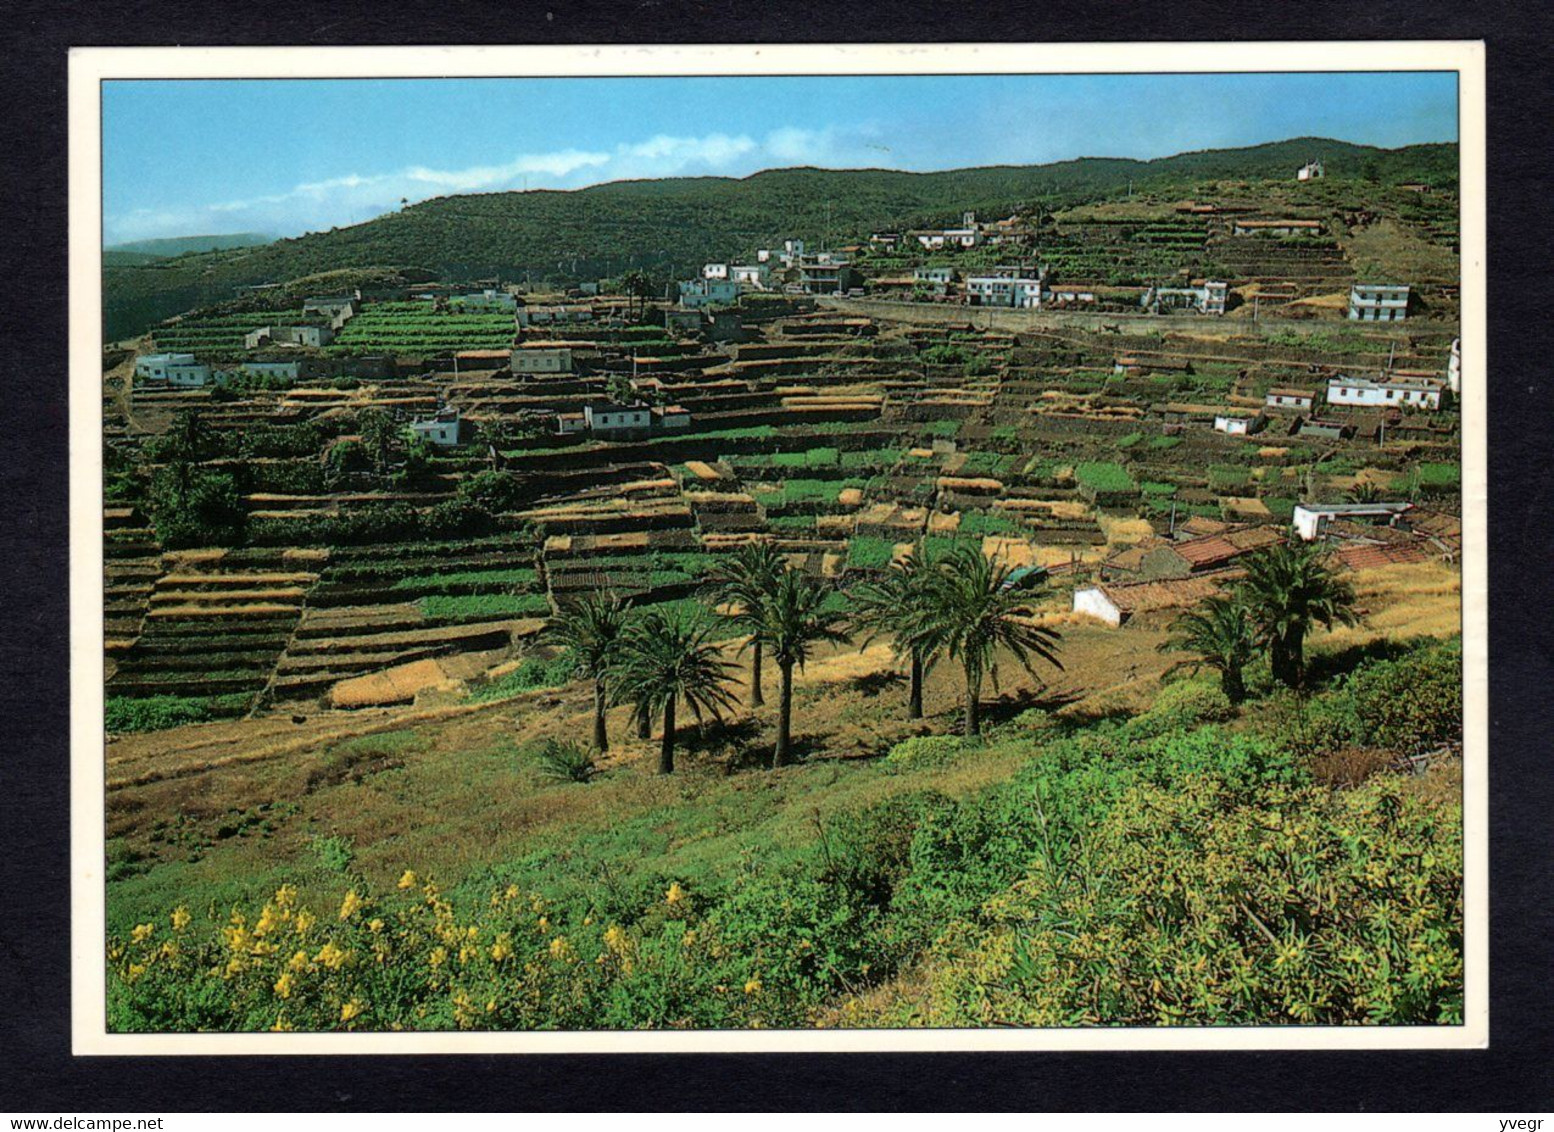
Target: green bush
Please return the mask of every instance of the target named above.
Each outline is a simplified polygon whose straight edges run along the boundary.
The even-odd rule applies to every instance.
[[[534,756],[541,773],[545,777],[573,783],[587,783],[600,772],[592,753],[575,743],[549,738],[541,743]]]
[[[110,695],[105,700],[105,728],[110,733],[126,733],[159,730],[191,723],[204,722],[243,714],[251,706],[253,698],[249,693],[214,696],[192,696],[162,695],[140,698]]]
[[[348,871],[354,859],[354,847],[349,839],[337,836],[315,837],[312,847],[322,867],[331,872],[344,873]]]
[[[965,749],[965,741],[961,737],[948,735],[928,735],[909,738],[894,745],[885,757],[885,762],[890,765],[900,767],[938,765],[951,760]]]

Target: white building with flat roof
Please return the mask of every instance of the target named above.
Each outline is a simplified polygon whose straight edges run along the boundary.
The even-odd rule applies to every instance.
[[[1441,406],[1441,396],[1445,383],[1438,380],[1397,380],[1380,382],[1354,377],[1336,377],[1329,380],[1327,391],[1327,402],[1332,406],[1409,408],[1427,411],[1438,410]]]
[[[1366,284],[1356,283],[1351,288],[1347,317],[1351,320],[1381,322],[1401,321],[1406,318],[1410,289],[1407,284]]]
[[[175,387],[202,387],[211,380],[212,372],[210,366],[198,362],[193,353],[162,353],[138,356],[135,365],[135,376],[141,380],[163,382]]]

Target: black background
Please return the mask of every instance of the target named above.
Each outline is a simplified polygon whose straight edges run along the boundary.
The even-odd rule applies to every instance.
[[[0,837],[0,1109],[13,1113],[314,1110],[750,1109],[755,1110],[1476,1110],[1512,1115],[1553,1108],[1554,858],[1550,727],[1554,629],[1554,464],[1550,425],[1551,211],[1554,25],[1548,3],[1467,4],[1417,0],[1235,4],[1180,0],[1141,5],[1069,0],[963,6],[706,2],[365,4],[359,1],[149,4],[143,1],[72,12],[35,2],[0,4],[0,285],[7,295],[0,311],[0,577]],[[71,1058],[69,1032],[67,437],[67,48],[75,46],[747,42],[878,42],[898,42],[1486,39],[1488,47],[1491,777],[1491,1042],[1488,1051],[1121,1053],[325,1058]]]

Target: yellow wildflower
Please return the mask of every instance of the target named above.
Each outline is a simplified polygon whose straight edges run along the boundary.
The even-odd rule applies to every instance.
[[[689,949],[694,945],[696,937],[694,930],[687,930],[682,937],[682,947]]]
[[[429,962],[432,967],[436,968],[441,966],[447,959],[448,953],[445,947],[439,946],[432,951],[429,956]]]
[[[343,966],[349,957],[350,953],[339,948],[332,942],[327,942],[314,957],[315,961],[332,970],[336,970]]]
[[[267,903],[263,908],[260,916],[253,928],[254,935],[261,936],[272,930],[283,922],[283,918],[274,906]]]
[[[366,1008],[365,1004],[355,1000],[342,1004],[341,1010],[341,1022],[347,1022],[363,1013]]]
[[[520,894],[519,886],[515,884],[510,884],[506,889],[504,895],[505,899],[510,901],[518,898]]]
[[[282,974],[278,980],[273,984],[273,989],[276,995],[283,999],[289,998],[294,986],[295,979],[289,971]]]
[[[623,928],[618,925],[611,925],[604,933],[604,942],[607,948],[614,952],[620,952],[626,948],[628,940],[627,934]]]
[[[594,918],[590,915],[586,915],[583,920],[583,926],[591,926],[594,922]]]
[[[339,911],[339,919],[343,921],[349,920],[361,907],[363,902],[356,890],[352,889],[346,893]]]
[[[673,905],[678,903],[684,900],[686,896],[685,892],[678,882],[673,882],[666,893],[666,903]]]
[[[225,968],[225,977],[231,978],[242,972],[246,968],[242,959],[234,956],[227,964]]]
[[[510,945],[510,936],[505,933],[497,938],[490,951],[492,961],[501,962],[512,957],[513,951]]]
[[[295,921],[295,932],[300,935],[305,935],[311,927],[315,921],[315,917],[308,911],[304,910],[297,913]]]
[[[305,950],[297,950],[288,962],[288,968],[293,971],[302,971],[308,966],[310,961]]]
[[[128,969],[126,981],[132,983],[145,974],[147,967],[143,964],[131,964]]]
[[[748,995],[758,994],[763,987],[758,976],[753,976],[744,984],[744,993]]]
[[[150,923],[145,923],[136,926],[133,930],[131,937],[133,942],[138,944],[146,941],[154,933],[154,924]]]
[[[283,884],[276,891],[274,895],[274,903],[280,908],[284,910],[291,908],[295,903],[298,891],[295,885]]]
[[[406,870],[402,875],[398,882],[397,886],[401,891],[417,887],[418,879],[415,873],[411,870]]]
[[[384,926],[384,920],[375,917],[368,925],[370,931],[374,933],[381,932]]]
[[[286,1022],[283,1012],[278,1015],[275,1023],[271,1028],[271,1032],[290,1032],[293,1028],[290,1024]]]
[[[550,926],[548,918],[549,917],[541,916],[538,922],[538,928],[543,933],[548,932]]]
[[[170,917],[172,925],[175,931],[182,931],[189,923],[191,919],[190,914],[184,906],[181,905],[173,910]]]
[[[570,948],[568,943],[564,936],[558,936],[550,941],[549,950],[552,957],[559,960],[567,958],[570,953]]]
[[[461,965],[467,964],[477,953],[473,948],[466,946],[460,948],[458,958]]]

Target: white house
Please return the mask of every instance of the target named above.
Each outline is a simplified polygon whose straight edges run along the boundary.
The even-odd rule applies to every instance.
[[[1320,160],[1313,160],[1302,166],[1297,172],[1297,180],[1302,182],[1324,178],[1325,174],[1323,165]]]
[[[453,447],[458,445],[460,434],[460,415],[456,409],[439,411],[433,418],[412,421],[409,427],[412,433],[416,438],[440,447]]]
[[[256,349],[267,345],[276,346],[294,346],[318,348],[326,346],[332,342],[334,335],[330,326],[311,324],[297,325],[277,325],[261,327],[245,335],[245,349]]]
[[[1336,377],[1329,380],[1327,391],[1327,401],[1330,405],[1360,407],[1404,407],[1422,410],[1436,410],[1440,408],[1443,382],[1429,379],[1378,382],[1356,377]]]
[[[1407,284],[1357,284],[1352,285],[1349,299],[1348,316],[1349,320],[1388,322],[1406,319],[1410,288]]]
[[[588,426],[585,414],[581,412],[558,413],[556,417],[556,431],[562,435],[578,434],[587,431]]]
[[[1226,311],[1228,300],[1228,284],[1222,281],[1209,280],[1185,287],[1150,287],[1141,298],[1141,305],[1157,314],[1164,310],[1191,309],[1207,315],[1223,315]]]
[[[737,302],[740,294],[740,286],[731,280],[722,280],[702,278],[678,284],[680,306],[691,308],[697,308],[720,304],[731,304]]]
[[[702,269],[702,278],[710,280],[726,280],[730,278],[730,265],[725,262],[720,263],[706,263]]]
[[[1453,394],[1460,394],[1461,344],[1460,339],[1453,339],[1447,370],[1447,379],[1449,388]]]
[[[1357,503],[1312,504],[1308,503],[1297,504],[1293,511],[1292,524],[1303,541],[1313,541],[1324,534],[1329,523],[1336,519],[1375,518],[1384,518],[1390,523],[1394,517],[1408,511],[1413,505],[1407,502],[1380,502],[1371,504]]]
[[[1262,427],[1264,419],[1261,413],[1251,414],[1232,412],[1226,412],[1215,415],[1213,428],[1217,431],[1234,436],[1242,436],[1254,433]]]
[[[515,374],[559,374],[572,372],[573,361],[572,352],[569,347],[530,347],[511,350],[510,361],[511,372]]]
[[[1036,309],[1041,306],[1044,289],[1044,277],[1038,275],[1018,274],[998,274],[967,277],[965,286],[968,303],[973,305],[1011,307],[1022,309]]]
[[[729,278],[743,289],[763,291],[769,289],[771,278],[771,269],[767,263],[755,263],[757,264],[729,265]]]
[[[210,366],[197,362],[195,355],[188,353],[163,353],[137,356],[135,367],[135,376],[143,380],[164,382],[173,387],[201,387],[211,380],[212,372]]]
[[[1307,390],[1285,387],[1272,387],[1265,393],[1265,406],[1272,408],[1280,408],[1310,411],[1314,405],[1314,393]]]
[[[1123,612],[1112,599],[1103,586],[1097,585],[1075,589],[1073,594],[1072,611],[1094,617],[1111,627],[1120,627],[1124,616]]]
[[[246,361],[239,366],[240,370],[250,375],[274,377],[289,380],[296,380],[300,377],[301,362],[294,361]]]
[[[1048,301],[1056,303],[1092,303],[1098,300],[1098,289],[1094,285],[1082,283],[1070,283],[1066,284],[1053,284],[1049,290]]]
[[[532,326],[594,321],[595,311],[591,305],[580,304],[578,305],[552,305],[520,306],[516,308],[515,316],[518,327],[527,328]]]
[[[641,403],[628,405],[610,403],[602,405],[586,405],[583,410],[586,423],[590,432],[600,433],[649,430],[652,425],[650,406]]]
[[[517,305],[517,297],[510,293],[488,288],[480,292],[453,296],[448,301],[450,306],[459,306],[471,309],[484,309],[515,310]]]

